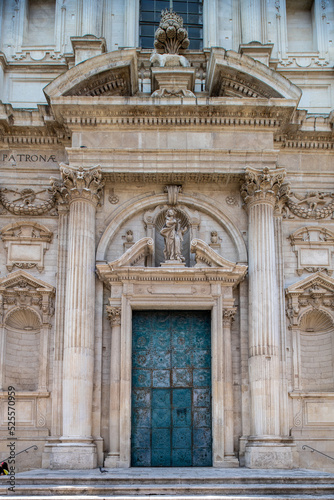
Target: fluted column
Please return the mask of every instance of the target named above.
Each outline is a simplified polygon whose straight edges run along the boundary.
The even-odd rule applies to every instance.
[[[291,467],[291,450],[279,448],[283,445],[280,438],[280,390],[281,392],[279,361],[279,320],[278,289],[276,271],[275,238],[274,223],[274,208],[280,194],[281,187],[285,174],[283,169],[270,170],[266,168],[259,170],[247,167],[245,180],[241,193],[247,206],[249,219],[249,370],[251,405],[251,435],[245,457],[247,467]]]
[[[236,308],[223,308],[223,328],[224,350],[224,418],[224,434],[225,432],[224,441],[224,454],[225,460],[233,460],[237,461],[234,454],[234,423],[233,412],[234,408],[233,399],[233,382],[232,359],[231,327],[236,312]]]
[[[63,376],[63,434],[61,438],[62,444],[54,455],[52,464],[53,468],[96,468],[96,448],[92,441],[92,408],[93,386],[94,352],[94,320],[95,298],[95,213],[103,185],[101,172],[98,167],[86,168],[74,168],[64,165],[60,166],[63,183],[63,192],[69,204],[68,248],[65,311]]]
[[[109,422],[109,451],[105,461],[105,467],[117,467],[120,459],[120,358],[121,336],[121,307],[117,307],[107,306],[107,312],[112,330],[111,335],[110,377],[110,389]]]

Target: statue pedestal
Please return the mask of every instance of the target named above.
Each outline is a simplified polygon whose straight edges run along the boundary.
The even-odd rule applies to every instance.
[[[183,67],[178,66],[174,67],[155,67],[151,68],[152,78],[152,89],[154,90],[152,97],[178,96],[195,97],[193,93],[195,81],[195,75],[196,71],[195,68],[189,67]]]
[[[186,266],[187,265],[183,262],[178,260],[168,260],[163,263],[159,264],[164,268],[185,268]]]

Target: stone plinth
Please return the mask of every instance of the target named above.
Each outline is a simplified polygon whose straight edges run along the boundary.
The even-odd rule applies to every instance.
[[[254,469],[291,469],[293,466],[293,458],[291,446],[287,446],[287,443],[276,439],[275,436],[267,436],[268,443],[264,440],[249,439],[245,452],[245,466]]]
[[[163,263],[161,263],[161,267],[166,268],[185,268],[186,266],[186,264],[185,263],[178,260],[168,260]]]
[[[98,38],[93,35],[86,35],[81,37],[71,37],[71,41],[73,49],[75,56],[75,65],[93,57],[100,55],[106,51],[106,43],[104,38]]]
[[[151,69],[152,73],[152,88],[154,91],[151,97],[176,96],[181,95],[190,97],[194,97],[193,91],[195,82],[195,68],[185,67],[154,67]]]

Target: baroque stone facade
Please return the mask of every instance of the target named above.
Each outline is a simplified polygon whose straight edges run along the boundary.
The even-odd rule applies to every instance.
[[[0,268],[0,454],[6,458],[8,387],[15,387],[17,452],[35,444],[39,449],[16,461],[18,470],[43,467],[75,469],[165,464],[263,468],[332,468],[327,459],[302,448],[305,444],[334,457],[334,270],[333,65],[334,4],[330,1],[305,2],[249,0],[203,0],[203,50],[191,50],[191,39],[180,15],[165,10],[150,51],[139,48],[139,0],[98,4],[90,0],[69,0],[40,2],[6,0],[1,4],[0,101],[0,227],[1,233]],[[154,421],[160,414],[153,401],[161,388],[167,391],[192,390],[191,424],[182,435],[189,433],[191,458],[176,448],[154,459]],[[165,331],[157,323],[156,311],[184,311],[189,325],[194,325],[199,311],[209,311],[211,320],[210,354],[206,352],[196,329],[183,332],[180,321],[171,329],[171,346],[162,352]],[[151,321],[134,357],[132,334],[137,311],[153,312]],[[138,393],[152,399],[152,409],[144,424]],[[137,425],[152,437],[149,444],[135,445]],[[54,24],[54,31],[47,33],[46,15]],[[171,442],[173,448],[173,424],[166,424]],[[152,447],[152,461],[144,454]],[[196,353],[187,348],[196,342]]]

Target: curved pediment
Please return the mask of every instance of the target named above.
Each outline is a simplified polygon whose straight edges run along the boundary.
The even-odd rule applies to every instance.
[[[51,83],[44,88],[44,92],[48,100],[55,97],[80,96],[88,96],[92,97],[105,96],[131,96],[137,91],[137,57],[135,49],[122,49],[93,57],[77,65],[58,77]]]
[[[283,98],[296,100],[297,105],[303,92],[288,80],[272,69],[248,56],[239,54],[233,51],[227,51],[221,48],[215,48],[211,50],[211,55],[208,65],[206,86],[211,97],[215,97],[260,98],[270,99],[271,98]]]

